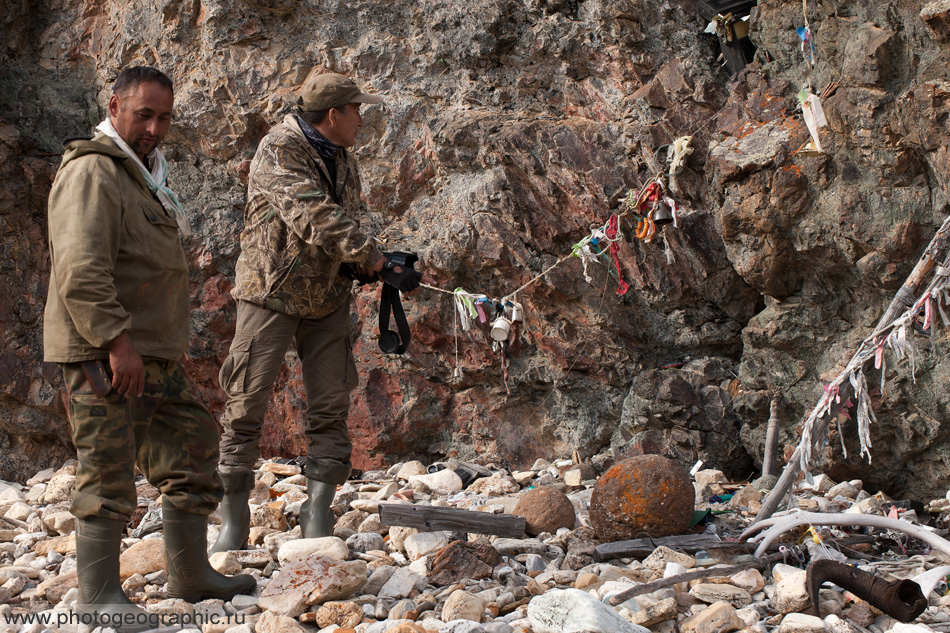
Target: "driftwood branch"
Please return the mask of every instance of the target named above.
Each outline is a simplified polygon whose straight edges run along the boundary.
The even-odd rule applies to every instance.
[[[770,416],[768,420],[762,469],[762,475],[767,476],[772,474],[777,448],[777,435],[779,422],[780,404],[780,398],[777,394],[772,400],[770,406]]]
[[[881,336],[897,317],[914,304],[924,280],[943,257],[950,239],[950,216],[948,216],[932,239],[924,253],[895,296],[876,326],[872,338]],[[776,511],[781,501],[791,488],[794,480],[800,471],[803,448],[801,442],[794,451],[776,485],[763,502],[762,507],[756,517],[757,522],[769,517]],[[812,433],[812,446],[817,448],[824,439],[831,419],[835,418],[840,408],[841,404],[833,404],[831,408],[823,417],[816,420]],[[846,380],[839,390],[840,399],[843,403],[852,395],[853,389]]]
[[[709,567],[672,576],[652,582],[638,585],[613,596],[607,600],[613,607],[631,598],[649,593],[681,583],[713,576],[730,576],[745,569],[756,568],[761,569],[774,562],[781,561],[785,553],[776,553],[764,557],[725,567]]]

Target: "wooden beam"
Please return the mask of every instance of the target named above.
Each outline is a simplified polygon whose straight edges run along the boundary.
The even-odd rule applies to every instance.
[[[412,527],[425,531],[455,531],[495,535],[511,538],[525,538],[525,518],[517,516],[504,514],[498,515],[485,512],[459,509],[405,504],[381,504],[379,507],[380,521],[383,525]]]
[[[693,535],[679,535],[656,538],[642,538],[623,541],[604,543],[595,547],[593,558],[597,563],[618,558],[644,558],[652,553],[658,546],[665,546],[674,550],[691,553],[701,550],[733,550],[739,553],[753,553],[756,549],[755,544],[735,541],[724,541],[714,535],[697,534]]]

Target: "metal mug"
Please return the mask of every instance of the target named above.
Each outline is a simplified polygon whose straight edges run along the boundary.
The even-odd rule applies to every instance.
[[[510,331],[511,322],[503,316],[501,316],[496,319],[492,325],[491,334],[492,339],[500,342],[506,340]]]

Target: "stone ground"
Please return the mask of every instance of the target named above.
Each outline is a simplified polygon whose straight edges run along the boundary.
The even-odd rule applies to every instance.
[[[450,461],[427,466],[415,460],[367,473],[339,488],[333,507],[338,517],[334,536],[302,540],[296,518],[307,491],[305,477],[293,460],[273,460],[261,463],[252,497],[252,528],[249,549],[212,555],[212,563],[220,572],[249,574],[258,581],[257,595],[191,604],[167,597],[158,491],[142,480],[138,485],[140,506],[122,546],[121,575],[128,596],[153,613],[202,620],[202,633],[386,633],[510,633],[601,632],[712,633],[738,631],[750,633],[832,631],[836,633],[938,631],[950,630],[950,598],[942,595],[947,586],[939,581],[928,597],[930,606],[913,624],[900,623],[850,594],[830,587],[820,591],[821,619],[804,613],[810,605],[804,582],[806,561],[829,557],[852,562],[887,579],[908,578],[940,565],[939,558],[902,533],[880,530],[849,530],[850,536],[865,535],[864,544],[838,545],[845,531],[819,527],[818,538],[797,530],[786,538],[809,536],[798,548],[793,540],[783,543],[787,556],[767,568],[736,571],[731,566],[752,559],[748,553],[721,554],[728,550],[656,547],[642,556],[594,562],[595,547],[600,544],[588,514],[599,477],[589,464],[537,461],[530,470],[516,472]],[[83,625],[11,624],[17,613],[67,613],[76,599],[74,519],[67,509],[76,471],[74,462],[38,473],[24,485],[0,481],[0,633],[79,632]],[[931,524],[936,535],[942,535],[950,501],[940,498],[917,510],[862,489],[862,481],[834,483],[822,475],[799,482],[790,499],[793,507],[818,512],[859,512],[902,517],[912,523]],[[383,502],[437,506],[524,516],[531,536],[521,539],[427,531],[381,524],[379,509]],[[732,540],[751,523],[772,478],[730,483],[720,471],[701,470],[692,475],[696,510],[721,511],[688,532]],[[723,573],[646,593],[611,608],[607,600],[622,591],[663,577],[720,564]],[[218,513],[211,516],[209,543],[216,537]],[[556,503],[567,498],[567,513]]]

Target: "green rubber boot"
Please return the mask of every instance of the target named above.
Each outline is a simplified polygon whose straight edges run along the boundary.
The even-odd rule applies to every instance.
[[[243,550],[247,548],[250,528],[250,511],[249,504],[250,490],[239,490],[235,491],[226,491],[219,506],[222,517],[221,529],[217,538],[211,549],[211,554],[225,551],[236,550]]]
[[[308,499],[301,505],[299,519],[303,538],[313,538],[329,536],[333,534],[335,522],[335,516],[330,507],[335,496],[337,485],[312,479],[307,479],[307,486]]]
[[[166,561],[168,565],[168,597],[179,598],[192,603],[207,599],[229,600],[237,594],[252,595],[256,589],[256,582],[253,577],[247,575],[225,576],[213,569],[208,561],[207,544],[207,516],[185,512],[176,508],[165,499],[162,506],[164,529]]]
[[[123,633],[135,633],[156,627],[155,623],[149,624],[156,617],[131,602],[122,588],[120,578],[120,546],[126,522],[99,517],[90,517],[76,520],[76,555],[79,595],[76,608],[80,614],[99,614],[95,626],[110,626]]]

